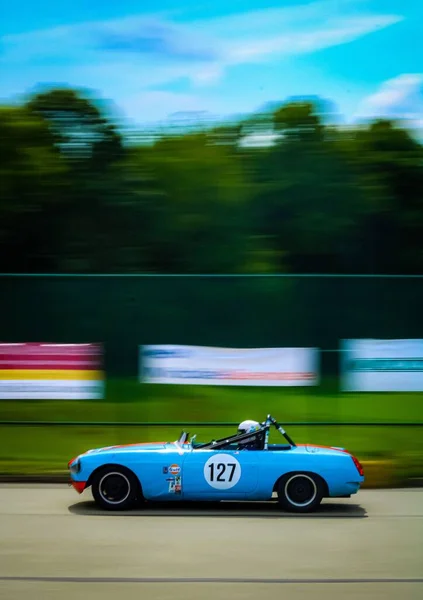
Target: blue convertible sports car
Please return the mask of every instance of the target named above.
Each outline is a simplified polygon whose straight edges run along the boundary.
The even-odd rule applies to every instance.
[[[110,510],[124,510],[149,501],[191,500],[196,501],[250,500],[271,501],[275,494],[282,510],[302,513],[314,511],[325,497],[348,497],[358,492],[364,480],[362,464],[345,449],[312,445],[296,445],[282,427],[270,414],[263,423],[243,421],[235,435],[205,443],[198,443],[184,430],[178,440],[173,442],[142,443],[89,450],[68,462],[72,486],[80,493],[90,486],[95,501],[100,507]],[[285,437],[286,444],[268,444],[270,426],[274,427]]]

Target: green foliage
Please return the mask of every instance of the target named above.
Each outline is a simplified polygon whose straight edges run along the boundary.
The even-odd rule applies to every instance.
[[[362,273],[421,273],[423,269],[423,147],[404,129],[386,120],[377,120],[367,126],[345,129],[326,123],[329,110],[321,100],[293,101],[273,106],[267,113],[199,132],[162,136],[150,146],[128,146],[109,110],[85,93],[64,87],[36,93],[22,106],[0,107],[1,194],[0,201],[0,267],[3,272],[58,272],[253,273],[291,272]],[[274,144],[266,147],[248,147],[243,143],[245,135],[264,134],[271,128],[280,135]]]
[[[161,205],[161,214],[156,224],[157,239],[154,244],[156,251],[161,254],[163,264],[157,264],[156,268],[170,272],[235,272],[243,260],[243,250],[247,233],[245,204],[247,196],[247,188],[239,161],[223,145],[210,144],[207,135],[201,134],[159,141],[148,155],[146,161],[163,194]]]
[[[77,161],[82,165],[88,164],[92,168],[99,169],[106,166],[122,154],[122,140],[115,128],[107,119],[96,105],[86,97],[71,89],[65,88],[59,88],[37,94],[26,103],[29,110],[45,119],[53,137],[55,143],[66,156],[68,160]]]
[[[53,144],[52,139],[44,121],[31,113],[27,109],[19,107],[0,107],[0,177],[1,185],[0,210],[10,214],[20,214],[37,209],[41,205],[51,200],[52,193],[58,193],[58,185],[64,182],[63,177],[67,170]]]
[[[64,203],[67,189],[68,171],[66,163],[62,161],[44,121],[23,107],[0,107],[0,270],[32,270],[38,268],[49,270],[53,268],[52,256],[59,252],[55,227]]]
[[[281,130],[285,138],[291,141],[297,141],[306,143],[318,141],[323,139],[324,131],[324,127],[315,106],[309,102],[290,102],[275,111],[274,117],[274,122],[277,130]]]

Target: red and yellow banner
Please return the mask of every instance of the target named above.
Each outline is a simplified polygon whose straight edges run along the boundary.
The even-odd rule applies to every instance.
[[[18,343],[14,344],[0,344],[0,399],[79,399],[104,398],[103,350],[101,344],[58,344],[36,343]]]

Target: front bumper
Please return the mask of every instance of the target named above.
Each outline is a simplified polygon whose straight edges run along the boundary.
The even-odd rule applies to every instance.
[[[70,485],[80,494],[85,490],[87,481],[75,481],[71,479],[70,481]]]

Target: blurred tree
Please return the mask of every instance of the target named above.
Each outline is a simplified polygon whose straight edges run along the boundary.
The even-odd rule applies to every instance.
[[[104,171],[101,178],[97,177],[84,183],[84,194],[79,209],[70,211],[65,232],[62,264],[66,270],[89,272],[145,272],[155,270],[154,245],[158,243],[156,239],[157,226],[163,194],[162,190],[145,164],[143,150],[133,149],[126,156]],[[89,208],[89,199],[93,201]]]
[[[155,269],[167,272],[233,272],[241,269],[245,259],[245,239],[248,229],[248,217],[246,210],[247,187],[241,167],[235,155],[225,144],[216,144],[205,134],[188,134],[180,137],[164,139],[155,144],[146,157],[147,164],[164,195],[159,204],[152,257]]]
[[[421,273],[423,269],[423,253],[421,242],[423,231],[423,146],[403,128],[388,120],[378,120],[365,128],[359,128],[350,134],[349,139],[342,141],[340,145],[342,151],[358,175],[361,188],[377,207],[361,223],[363,243],[363,260],[370,258],[373,272],[383,273]]]
[[[123,155],[122,139],[116,128],[93,101],[85,97],[78,91],[66,88],[62,89],[58,88],[36,94],[26,103],[29,110],[43,117],[47,122],[56,144],[68,159],[91,169],[100,170]]]
[[[163,136],[151,146],[128,146],[104,107],[74,89],[54,89],[34,95],[24,106],[0,108],[0,223],[1,269],[5,271],[123,272],[148,271],[169,273],[288,272],[315,272],[420,273],[423,268],[423,251],[420,246],[423,232],[423,147],[405,129],[385,120],[376,121],[365,127],[343,128],[326,122],[328,111],[320,101],[291,101],[263,114],[200,132]],[[259,132],[262,139],[276,131],[278,135],[265,147],[244,144],[245,138]]]
[[[60,242],[60,234],[57,230],[57,223],[66,200],[68,171],[53,143],[50,133],[43,120],[21,107],[0,107],[0,248],[1,271],[49,271],[53,269]]]
[[[51,139],[61,154],[63,162],[72,173],[68,186],[67,203],[57,223],[61,236],[61,248],[57,256],[57,269],[61,271],[100,272],[141,268],[136,253],[127,249],[127,231],[133,221],[133,212],[125,201],[129,191],[123,167],[126,153],[121,136],[102,108],[78,91],[71,89],[52,89],[32,96],[27,103],[28,110],[44,120],[51,134]]]
[[[275,112],[275,127],[283,133],[274,146],[258,156],[256,171],[257,191],[254,204],[255,223],[260,233],[266,237],[271,245],[283,259],[280,269],[285,271],[287,262],[290,272],[345,272],[357,270],[357,255],[360,244],[360,224],[362,216],[372,209],[372,205],[367,203],[353,170],[337,149],[320,118],[318,110],[308,103],[289,103]]]
[[[274,114],[274,122],[275,130],[281,132],[286,139],[291,141],[308,142],[322,141],[325,128],[321,122],[319,107],[310,102],[298,102],[290,102],[280,107]]]

